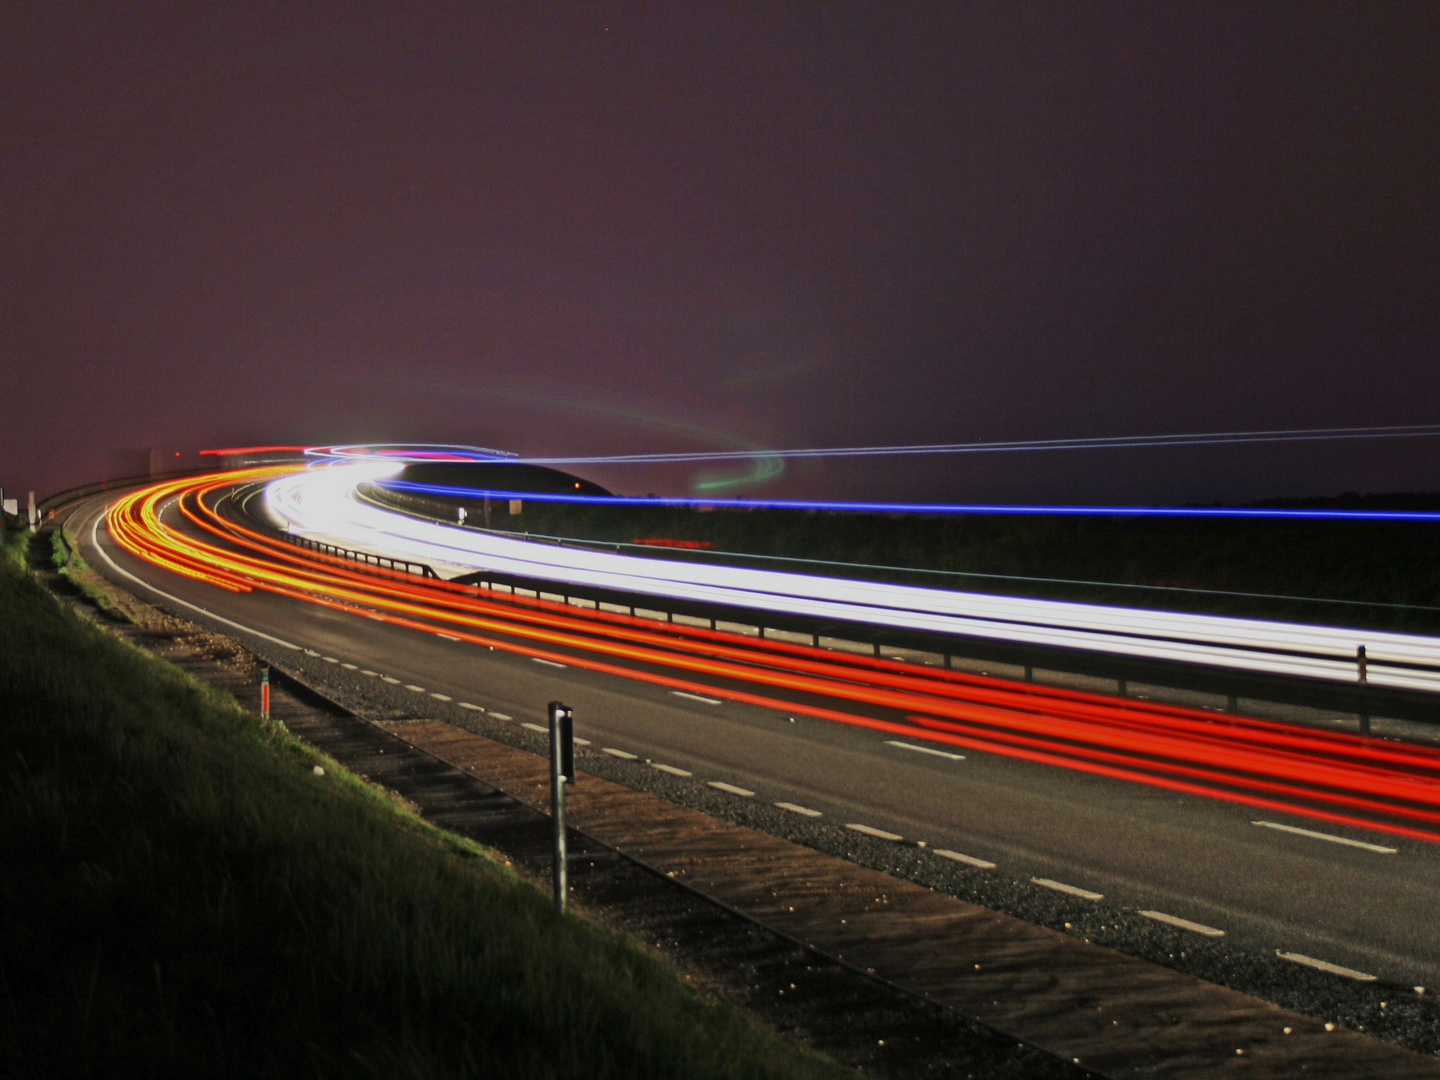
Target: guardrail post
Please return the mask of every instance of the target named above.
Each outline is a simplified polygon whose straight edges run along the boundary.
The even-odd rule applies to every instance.
[[[570,707],[558,701],[551,701],[548,706],[549,720],[552,794],[553,856],[553,875],[554,899],[557,911],[562,913],[566,910],[568,889],[567,858],[564,809],[565,805],[565,784],[574,780],[573,712]]]
[[[1366,650],[1366,645],[1358,645],[1356,652],[1357,680],[1359,684],[1366,684],[1368,680],[1368,662]],[[1370,715],[1362,713],[1358,717],[1360,732],[1365,735],[1370,735]]]

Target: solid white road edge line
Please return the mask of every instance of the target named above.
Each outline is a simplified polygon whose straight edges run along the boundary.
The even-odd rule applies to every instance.
[[[992,862],[947,849],[933,849],[933,853],[941,857],[966,864],[981,869],[994,869],[997,865]]]
[[[1102,894],[1046,878],[1031,878],[1032,882],[1046,888],[1090,900],[1099,900],[1103,898]]]
[[[1399,849],[1370,843],[1284,824],[1266,821],[1252,821],[1253,825],[1335,843],[1359,848],[1382,854],[1396,854]]]
[[[1301,954],[1284,952],[1277,950],[1277,956],[1284,959],[1330,973],[1350,978],[1359,981],[1376,981],[1376,976]]]
[[[918,752],[957,761],[966,760],[963,755],[895,740],[885,740],[886,745],[911,751]]]
[[[822,812],[796,804],[788,802],[777,802],[775,805],[779,808],[804,816],[811,817],[817,817],[822,816]]]
[[[1137,913],[1143,916],[1172,926],[1212,937],[1224,936],[1225,932],[1219,929],[1157,911],[1149,910],[1141,910]]]
[[[104,549],[98,539],[98,528],[101,518],[97,517],[92,526],[92,544],[113,570],[154,593],[190,609],[202,613],[208,618],[294,651],[303,651],[301,646],[215,614],[201,606],[182,599],[154,586],[119,566]]]

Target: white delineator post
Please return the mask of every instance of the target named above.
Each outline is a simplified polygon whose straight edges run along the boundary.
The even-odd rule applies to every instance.
[[[565,805],[565,785],[574,779],[573,711],[560,701],[551,701],[548,708],[549,717],[552,794],[553,854],[553,874],[554,898],[557,911],[562,913],[566,910],[568,889],[567,856],[564,813]]]

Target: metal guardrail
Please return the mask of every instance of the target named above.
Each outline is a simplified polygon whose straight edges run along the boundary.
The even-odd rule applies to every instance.
[[[277,537],[289,543],[335,557],[405,573],[438,580],[439,576],[433,568],[427,564],[377,555],[372,553],[348,549],[313,539],[273,530]]]

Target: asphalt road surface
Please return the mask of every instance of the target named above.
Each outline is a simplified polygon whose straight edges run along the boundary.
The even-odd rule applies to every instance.
[[[456,640],[265,592],[234,593],[163,570],[120,549],[92,505],[71,525],[91,565],[143,597],[150,585],[170,607],[224,632],[286,642],[359,677],[379,680],[413,695],[416,717],[442,702],[477,706],[517,724],[543,724],[546,702],[561,698],[575,709],[576,733],[596,748],[708,784],[731,798],[766,801],[792,813],[922,841],[939,857],[995,864],[986,872],[1096,894],[1112,906],[1154,913],[1224,933],[1227,943],[1266,953],[1296,953],[1408,985],[1436,983],[1440,966],[1440,851],[1434,843],[1265,810],[927,740],[850,726],[729,700],[684,695],[659,685]],[[162,522],[184,533],[193,530],[171,503],[162,512]],[[867,707],[847,700],[836,707],[863,714]]]

